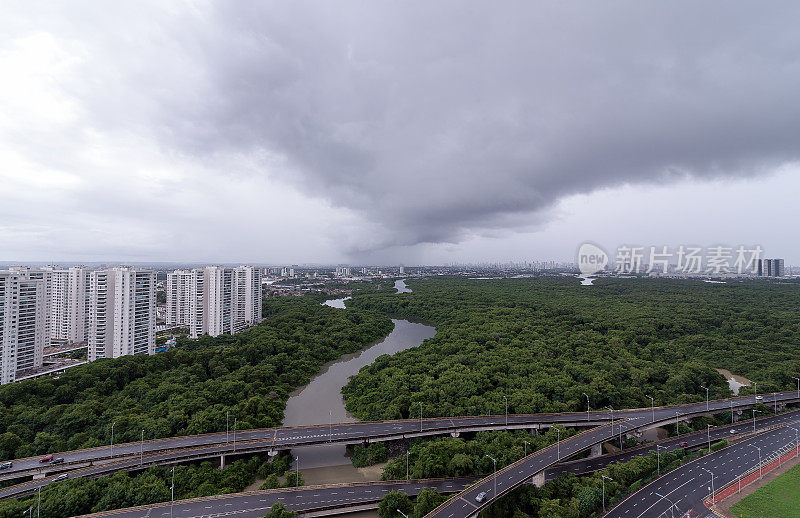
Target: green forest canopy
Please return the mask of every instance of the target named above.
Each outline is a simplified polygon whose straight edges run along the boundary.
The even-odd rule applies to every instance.
[[[659,404],[699,401],[706,397],[702,385],[711,387],[711,398],[730,396],[726,380],[714,368],[724,368],[760,383],[759,392],[794,388],[792,377],[800,374],[800,285],[750,281],[715,284],[689,280],[601,278],[592,286],[583,286],[574,278],[543,278],[479,280],[460,278],[435,278],[408,281],[414,293],[394,294],[389,292],[361,294],[348,301],[348,308],[369,309],[437,323],[437,334],[418,347],[390,356],[383,356],[354,376],[344,390],[348,410],[362,420],[418,417],[420,401],[425,416],[503,414],[506,395],[510,413],[586,410],[585,392],[593,408],[625,408],[650,406],[649,394]]]
[[[0,389],[0,458],[7,459],[109,444],[112,422],[115,442],[138,441],[142,429],[147,439],[225,430],[226,411],[238,419],[239,429],[276,426],[282,422],[286,399],[293,389],[306,384],[324,363],[358,350],[389,333],[394,325],[387,316],[367,311],[344,311],[320,305],[316,298],[283,298],[264,300],[266,320],[254,328],[236,335],[204,336],[195,341],[179,337],[178,347],[152,356],[131,356],[97,361],[70,369],[58,379],[39,379],[4,385]]]

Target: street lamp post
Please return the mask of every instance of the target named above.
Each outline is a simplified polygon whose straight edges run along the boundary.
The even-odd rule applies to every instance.
[[[229,441],[229,411],[226,411],[226,445]]]
[[[763,478],[762,464],[761,457],[761,448],[754,445],[750,445],[753,447],[757,449],[759,454],[759,468],[760,478]]]
[[[522,441],[524,442],[524,456],[527,456],[527,445],[530,444],[526,441]]]
[[[650,399],[651,399],[651,406],[652,418],[652,422],[656,421],[655,420],[654,411],[654,398],[648,395],[646,397]]]
[[[709,453],[711,453],[711,447],[710,432],[710,428],[713,427],[709,424],[707,424],[708,442]]]
[[[329,442],[332,442],[332,411],[329,411]]]
[[[113,448],[114,434],[114,430],[115,422],[112,422],[111,432],[110,455],[112,459],[113,457]]]
[[[757,385],[759,385],[755,382],[752,382],[752,383],[754,387],[754,396],[756,399],[757,402]]]
[[[142,465],[143,461],[143,441],[144,429],[142,429],[141,432],[140,454],[140,466]]]
[[[798,388],[797,389],[797,396],[799,400],[800,398],[800,378],[796,377],[792,377],[795,381],[796,379]]]
[[[656,445],[657,449],[657,464],[658,476],[660,476],[660,449],[668,449],[666,446]]]
[[[233,440],[233,450],[235,453],[236,449],[236,438],[237,424],[238,418],[235,417],[234,421]]]
[[[707,393],[706,402],[706,411],[709,411],[709,388],[701,385],[701,388],[705,389]]]
[[[614,480],[610,477],[601,474],[603,487],[602,492],[602,501],[603,509],[604,513],[606,511],[605,502],[605,491],[604,487],[605,483],[605,479],[607,479],[612,481]]]
[[[171,493],[171,499],[170,514],[170,518],[172,518],[173,514],[174,500],[174,473],[175,467],[173,466],[171,472],[172,470],[172,474]]]
[[[714,481],[714,477],[713,472],[705,468],[701,467],[701,469],[705,471],[711,475],[711,482],[712,500],[712,504],[716,504],[715,498]]]
[[[777,403],[776,394],[777,393],[773,392],[774,409],[774,413],[777,414]]]
[[[674,510],[675,504],[668,498],[667,497],[656,492],[655,494],[661,498],[667,500],[670,504],[670,512],[672,516],[672,518],[674,518]]]
[[[508,406],[507,397],[505,396],[503,396],[505,403],[505,424],[506,430],[508,427]]]
[[[731,417],[731,424],[734,424],[734,412],[732,403],[732,399],[730,402],[729,400],[730,405]]]
[[[299,487],[299,456],[297,456],[296,459],[296,487]]]
[[[610,407],[605,407],[611,411],[611,428],[612,436],[613,438],[614,424],[614,419],[613,408],[609,406]]]
[[[491,456],[487,454],[486,453],[485,457],[488,457],[493,461],[494,465],[494,477],[493,475],[494,483],[494,489],[493,498],[497,498],[497,486],[496,471],[497,473],[496,466],[496,459],[495,459]]]
[[[591,420],[590,419],[590,403],[588,393],[587,395],[584,391],[583,395],[586,397],[587,403],[587,421]],[[800,388],[799,390],[799,395],[800,393]],[[798,386],[800,387],[800,383]]]
[[[676,411],[676,436],[680,437],[679,436],[679,423],[678,419],[679,415],[679,412]]]
[[[753,417],[753,432],[757,431],[756,430],[756,425],[755,414],[761,411],[755,410],[757,409],[752,409]]]
[[[557,460],[560,460],[560,430],[557,426],[556,428],[557,432]]]
[[[409,480],[409,454],[410,454],[409,450],[407,450],[406,455],[406,477],[407,483]]]
[[[423,415],[423,407],[422,402],[419,402],[420,408],[420,432],[424,431],[423,430],[423,421],[422,423]]]
[[[40,513],[41,493],[41,487],[40,485],[37,489],[38,494],[37,505],[37,518],[40,518]]]

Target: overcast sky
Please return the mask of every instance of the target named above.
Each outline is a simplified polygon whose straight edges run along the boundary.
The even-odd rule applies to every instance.
[[[648,245],[761,245],[768,255],[800,263],[797,198],[800,193],[800,5],[796,2],[494,2],[268,1],[41,2],[4,2],[0,29],[0,260],[233,261],[264,263],[340,262],[405,264],[542,259],[573,260],[577,245],[588,239],[611,249],[621,243]]]

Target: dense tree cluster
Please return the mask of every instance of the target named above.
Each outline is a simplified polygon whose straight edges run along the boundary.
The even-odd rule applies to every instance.
[[[47,485],[41,493],[41,516],[71,516],[135,506],[146,505],[169,501],[171,496],[172,472],[170,467],[154,466],[137,475],[124,472],[97,479],[77,478]],[[259,456],[237,460],[221,471],[207,461],[197,465],[175,466],[175,500],[243,491],[257,476],[277,477],[286,473],[292,459],[287,455],[280,455],[271,462]],[[34,496],[22,499],[12,499],[0,501],[0,518],[19,518],[32,507],[35,516],[38,503]]]
[[[323,364],[344,354],[354,352],[389,333],[393,325],[387,316],[368,311],[343,311],[320,305],[316,299],[291,298],[268,299],[264,304],[266,320],[258,326],[238,334],[189,340],[181,337],[176,348],[151,356],[129,356],[111,360],[100,360],[69,370],[57,379],[39,379],[4,385],[0,389],[0,460],[109,444],[113,422],[115,442],[138,441],[143,429],[146,439],[226,430],[226,412],[230,413],[230,427],[236,417],[238,429],[275,426],[281,423],[286,400],[292,390],[307,383]]]
[[[415,479],[485,475],[491,474],[494,467],[493,463],[486,455],[490,455],[497,460],[499,469],[522,458],[525,453],[529,454],[556,442],[559,435],[555,428],[549,428],[546,432],[533,437],[525,430],[509,431],[492,431],[480,432],[470,439],[443,437],[428,439],[417,439],[412,442],[408,451],[408,464],[409,478]],[[404,480],[406,476],[406,455],[390,460],[383,469],[382,480]],[[561,440],[576,433],[573,429],[559,428]]]
[[[422,401],[424,416],[503,414],[507,396],[509,413],[585,411],[587,393],[592,408],[649,407],[652,395],[657,405],[705,400],[703,385],[711,387],[711,398],[730,396],[726,380],[714,368],[724,368],[760,383],[759,392],[794,388],[792,377],[800,374],[800,291],[797,284],[750,281],[711,284],[695,280],[598,278],[593,286],[583,286],[574,278],[543,277],[528,279],[479,280],[460,278],[433,278],[408,281],[414,293],[396,294],[386,292],[355,295],[347,307],[374,310],[437,323],[437,335],[416,347],[391,356],[383,356],[352,378],[344,390],[348,410],[363,420],[418,417]]]
[[[411,518],[422,518],[431,511],[447,499],[447,497],[430,488],[423,488],[417,496],[415,502],[412,502],[409,496],[401,491],[391,491],[383,498],[379,505],[378,514],[383,518],[400,518],[403,516],[397,511],[399,510]]]
[[[387,461],[389,453],[386,442],[376,442],[364,447],[357,445],[350,447],[350,458],[354,467],[358,468],[372,465]]]

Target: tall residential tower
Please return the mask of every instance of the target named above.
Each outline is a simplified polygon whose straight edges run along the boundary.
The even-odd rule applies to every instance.
[[[46,311],[45,298],[45,281],[38,275],[28,276],[27,272],[11,271],[0,271],[0,384],[13,382],[19,374],[42,366],[42,355],[46,337],[45,326]]]
[[[215,266],[190,270],[177,270],[168,275],[167,290],[167,325],[189,327],[191,338],[196,338],[202,334],[217,336],[221,334],[233,334],[261,321],[262,292],[261,287],[261,270],[250,266],[231,268]]]
[[[126,355],[143,354],[155,354],[155,304],[156,300],[155,285],[156,275],[154,271],[123,267],[109,269],[92,271],[90,275],[90,318],[88,344],[88,360],[92,361],[99,358],[115,358]]]

